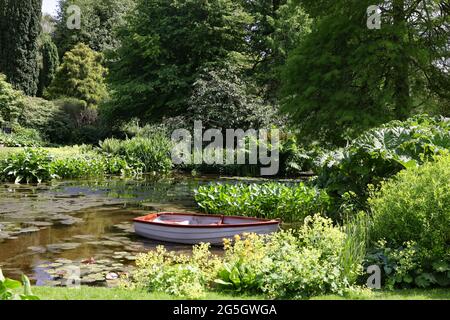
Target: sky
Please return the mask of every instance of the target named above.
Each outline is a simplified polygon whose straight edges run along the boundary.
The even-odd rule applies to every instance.
[[[56,13],[58,4],[58,0],[43,0],[43,3],[42,10],[44,13],[48,13],[54,16]]]

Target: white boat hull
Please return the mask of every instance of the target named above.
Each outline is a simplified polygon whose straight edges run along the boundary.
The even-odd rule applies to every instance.
[[[166,225],[162,223],[150,223],[142,221],[134,221],[134,226],[136,234],[149,239],[165,242],[188,244],[209,243],[212,245],[222,245],[224,239],[230,239],[237,235],[241,235],[245,233],[268,234],[275,232],[279,229],[279,222],[265,223],[243,223],[243,218],[233,218],[227,217],[227,223],[230,224],[229,228],[226,224],[218,226],[199,226],[189,225],[185,226],[181,225]],[[238,221],[242,226],[236,224]]]

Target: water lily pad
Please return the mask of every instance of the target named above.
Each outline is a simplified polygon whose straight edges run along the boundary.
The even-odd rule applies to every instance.
[[[72,260],[63,258],[58,258],[60,259],[56,259],[55,262],[65,264],[72,264],[73,262]]]
[[[77,248],[82,244],[78,243],[60,243],[58,244],[51,244],[47,245],[47,250],[55,252],[53,251],[68,250],[72,250]]]
[[[36,253],[45,253],[47,251],[45,247],[39,246],[31,246],[27,248],[27,249]]]
[[[38,221],[30,221],[32,222],[27,222],[27,224],[32,225],[38,227],[44,227],[51,226],[54,224],[50,222]]]
[[[71,238],[77,239],[86,240],[94,240],[96,237],[93,235],[76,235]]]
[[[32,233],[40,231],[41,230],[37,227],[30,227],[22,229],[18,232],[23,233]]]

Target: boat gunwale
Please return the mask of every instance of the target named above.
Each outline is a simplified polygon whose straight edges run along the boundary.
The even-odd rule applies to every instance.
[[[236,216],[216,215],[212,215],[193,213],[160,212],[162,213],[157,213],[151,214],[133,219],[134,223],[140,223],[153,225],[157,226],[161,226],[181,228],[208,228],[212,229],[221,228],[230,228],[249,227],[253,227],[274,225],[278,225],[282,222],[278,219],[267,219],[247,217]],[[231,218],[236,219],[249,220],[254,221],[253,223],[233,224],[229,224],[207,225],[203,224],[195,225],[182,225],[174,223],[166,223],[144,220],[142,219],[154,216],[154,220],[155,219],[162,215],[185,216],[211,217],[222,218]]]

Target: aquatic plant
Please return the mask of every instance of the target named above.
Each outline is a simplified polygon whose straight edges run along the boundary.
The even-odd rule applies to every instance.
[[[309,186],[304,183],[290,185],[270,182],[272,183],[252,184],[213,184],[206,186],[202,186],[195,191],[195,199],[201,209],[209,213],[218,214],[233,215],[252,216],[271,219],[276,218],[282,219],[285,222],[301,222],[306,216],[317,213],[325,213],[329,205],[329,198],[326,192]]]

